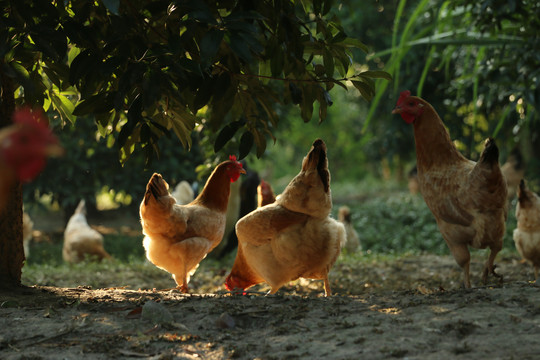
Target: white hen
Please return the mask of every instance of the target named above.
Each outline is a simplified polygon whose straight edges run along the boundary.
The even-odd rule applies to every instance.
[[[86,256],[96,258],[101,261],[104,258],[110,258],[110,256],[105,250],[103,246],[103,237],[100,233],[89,226],[86,217],[86,212],[85,201],[81,200],[74,213],[69,220],[64,233],[63,258],[66,262],[75,263],[84,260]]]

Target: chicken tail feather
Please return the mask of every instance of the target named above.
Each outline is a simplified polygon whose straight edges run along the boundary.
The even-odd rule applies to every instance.
[[[167,182],[163,179],[161,175],[155,172],[147,185],[146,191],[144,199],[145,206],[152,195],[156,200],[163,196],[168,195],[168,186]]]
[[[530,201],[528,194],[526,183],[524,179],[521,179],[518,189],[517,193],[518,201],[521,205],[522,207]]]
[[[330,183],[330,174],[328,170],[328,165],[326,153],[326,144],[320,139],[316,139],[312,146],[312,149],[308,155],[310,164],[313,160],[317,159],[317,163],[316,167],[324,187],[326,193],[329,191]]]
[[[485,142],[484,149],[481,155],[480,160],[481,163],[491,165],[499,162],[499,150],[493,138],[488,138]]]

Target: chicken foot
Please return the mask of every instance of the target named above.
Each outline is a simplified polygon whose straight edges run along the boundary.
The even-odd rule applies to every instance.
[[[492,265],[490,271],[488,266],[486,263],[486,265],[484,268],[482,278],[484,285],[487,284],[487,279],[489,274],[490,274],[499,279],[499,284],[502,284],[503,282],[503,275],[499,274],[495,272],[495,268],[498,266],[496,264]]]
[[[497,274],[495,271],[496,266],[494,262],[496,256],[500,250],[500,248],[498,249],[491,249],[488,260],[487,259],[486,263],[484,267],[482,278],[484,285],[487,284],[487,279],[490,274],[499,279],[499,283],[503,283],[503,275]]]

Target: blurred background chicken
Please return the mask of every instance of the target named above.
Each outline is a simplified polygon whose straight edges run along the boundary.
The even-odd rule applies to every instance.
[[[194,200],[195,196],[195,193],[192,187],[187,181],[183,180],[177,184],[175,188],[171,194],[176,200],[177,204],[182,205],[188,204],[189,203]]]
[[[520,150],[516,146],[510,153],[505,163],[501,166],[501,170],[506,179],[508,192],[508,200],[511,201],[516,195],[518,186],[520,185],[520,181],[524,178],[525,172],[525,168],[522,155]]]
[[[312,279],[323,279],[326,296],[332,294],[327,274],[339,255],[346,236],[343,224],[329,217],[332,206],[330,186],[330,175],[326,153],[326,146],[322,140],[318,139],[313,144],[312,148],[303,160],[301,172],[293,179],[274,203],[259,208],[239,220],[235,228],[239,242],[237,255],[232,269],[226,280],[225,285],[228,290],[239,289],[243,290],[264,281],[271,286],[271,293],[277,292],[281,286],[300,277]]]
[[[341,206],[338,211],[338,220],[345,226],[346,234],[346,242],[343,247],[349,252],[361,251],[362,247],[360,241],[357,231],[355,230],[351,220],[351,212],[349,206]]]
[[[213,171],[202,190],[194,201],[186,205],[178,205],[173,197],[168,193],[168,185],[160,174],[154,173],[147,185],[146,192],[140,206],[140,216],[144,237],[143,244],[148,260],[161,269],[171,273],[181,291],[187,292],[190,277],[195,271],[202,259],[219,244],[225,231],[226,215],[229,199],[231,184],[238,180],[241,174],[245,173],[241,163],[232,155],[229,160],[220,163]]]
[[[540,267],[540,197],[528,189],[524,180],[521,180],[517,193],[518,199],[516,210],[517,227],[513,233],[513,237],[517,250],[524,259],[532,263],[534,270],[535,281],[537,281]]]
[[[28,213],[24,212],[23,213],[23,244],[25,256],[27,259],[30,253],[30,241],[32,240],[33,236],[33,228],[34,224],[30,217]]]
[[[408,176],[408,187],[410,194],[417,195],[419,192],[419,185],[418,180],[417,167],[415,166],[409,171]]]
[[[47,119],[41,110],[37,109],[33,110],[28,107],[23,107],[15,111],[13,115],[13,125],[5,127],[0,130],[0,215],[2,212],[12,187],[17,181],[26,182],[31,180],[37,176],[43,169],[45,165],[47,157],[61,155],[63,150],[54,134],[50,130]]]
[[[427,205],[435,217],[439,229],[457,263],[464,270],[464,287],[471,287],[469,270],[470,264],[469,246],[476,248],[490,248],[489,257],[485,265],[482,278],[485,284],[489,273],[499,277],[494,270],[494,261],[497,254],[501,249],[507,215],[507,194],[506,181],[498,164],[499,152],[493,139],[486,140],[483,151],[478,162],[467,159],[457,150],[441,119],[433,107],[423,99],[411,95],[409,91],[403,91],[392,114],[400,114],[406,123],[413,124],[417,158],[417,173],[420,191]]]
[[[101,233],[90,227],[86,218],[86,209],[85,200],[81,200],[78,205],[74,213],[69,220],[64,231],[63,258],[66,262],[73,263],[77,263],[82,261],[86,258],[94,260],[101,260],[105,258],[110,258],[110,256],[104,248],[104,239]]]
[[[267,182],[261,179],[260,183],[257,188],[257,207],[261,207],[275,202],[276,198],[276,197],[270,184]]]

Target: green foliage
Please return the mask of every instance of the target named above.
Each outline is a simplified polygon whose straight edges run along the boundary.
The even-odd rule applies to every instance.
[[[55,131],[66,150],[65,155],[60,158],[50,159],[44,171],[33,182],[23,185],[24,204],[38,204],[41,196],[47,194],[65,210],[67,217],[71,216],[73,210],[81,199],[85,199],[88,205],[95,205],[97,195],[104,190],[109,191],[114,195],[120,195],[125,199],[124,204],[138,205],[144,194],[146,185],[153,172],[161,173],[172,187],[182,180],[193,182],[197,180],[194,164],[200,164],[202,160],[197,138],[194,139],[191,151],[187,151],[173,138],[165,136],[157,141],[161,149],[159,158],[154,158],[150,163],[146,163],[146,155],[144,151],[136,151],[128,162],[123,165],[118,161],[118,149],[112,145],[114,141],[111,134],[102,139],[96,131],[94,122],[88,118],[79,117],[74,126],[69,125]]]
[[[447,247],[438,229],[433,216],[420,196],[396,193],[387,197],[374,197],[358,203],[347,204],[351,209],[353,223],[359,234],[364,251],[379,253],[393,254],[411,251],[416,252],[431,252],[437,254],[448,254]],[[339,204],[335,204],[337,209]]]
[[[347,203],[351,210],[353,224],[358,233],[362,244],[363,250],[369,253],[392,254],[400,254],[408,252],[417,253],[432,253],[440,255],[449,254],[448,248],[437,227],[436,221],[421,196],[399,193],[395,193],[382,196],[371,196],[364,201]],[[512,233],[516,226],[514,206],[509,212],[505,236],[503,242],[503,248],[515,251]],[[341,204],[335,204],[336,211]]]
[[[540,29],[538,14],[540,4],[536,1],[488,0],[474,2],[462,1],[422,0],[413,3],[403,0],[398,4],[391,44],[386,50],[377,52],[373,57],[386,59],[386,70],[392,74],[395,80],[391,96],[386,92],[388,83],[382,83],[378,86],[366,124],[366,130],[371,120],[378,117],[380,111],[388,113],[397,98],[399,91],[409,88],[416,94],[424,97],[436,108],[450,130],[453,139],[457,139],[461,150],[468,156],[476,158],[481,148],[478,144],[488,136],[496,137],[504,158],[517,143],[531,164],[538,162],[538,106],[540,102],[538,49],[539,43],[537,34]],[[534,177],[540,175],[533,166],[528,166],[528,173]]]
[[[74,122],[76,116],[94,116],[102,136],[113,134],[123,162],[140,146],[159,151],[158,139],[172,131],[186,148],[192,147],[192,131],[197,127],[209,131],[218,150],[233,136],[237,136],[240,155],[245,156],[255,147],[257,156],[261,156],[279,121],[276,103],[297,104],[304,122],[311,120],[316,102],[320,121],[325,119],[328,108],[332,103],[329,93],[335,85],[345,87],[345,81],[351,79],[363,97],[370,99],[374,93],[374,78],[389,79],[389,75],[381,71],[354,71],[351,49],[368,50],[360,40],[349,37],[337,17],[329,14],[333,1],[216,2],[186,1],[179,2],[141,1],[136,3],[115,1],[93,2],[78,0],[67,2],[35,2],[26,0],[14,2],[3,1],[2,34],[0,53],[4,61],[3,71],[23,88],[20,101],[31,102],[57,111],[64,121]],[[227,136],[214,136],[221,130],[238,120],[241,126],[226,129]]]

